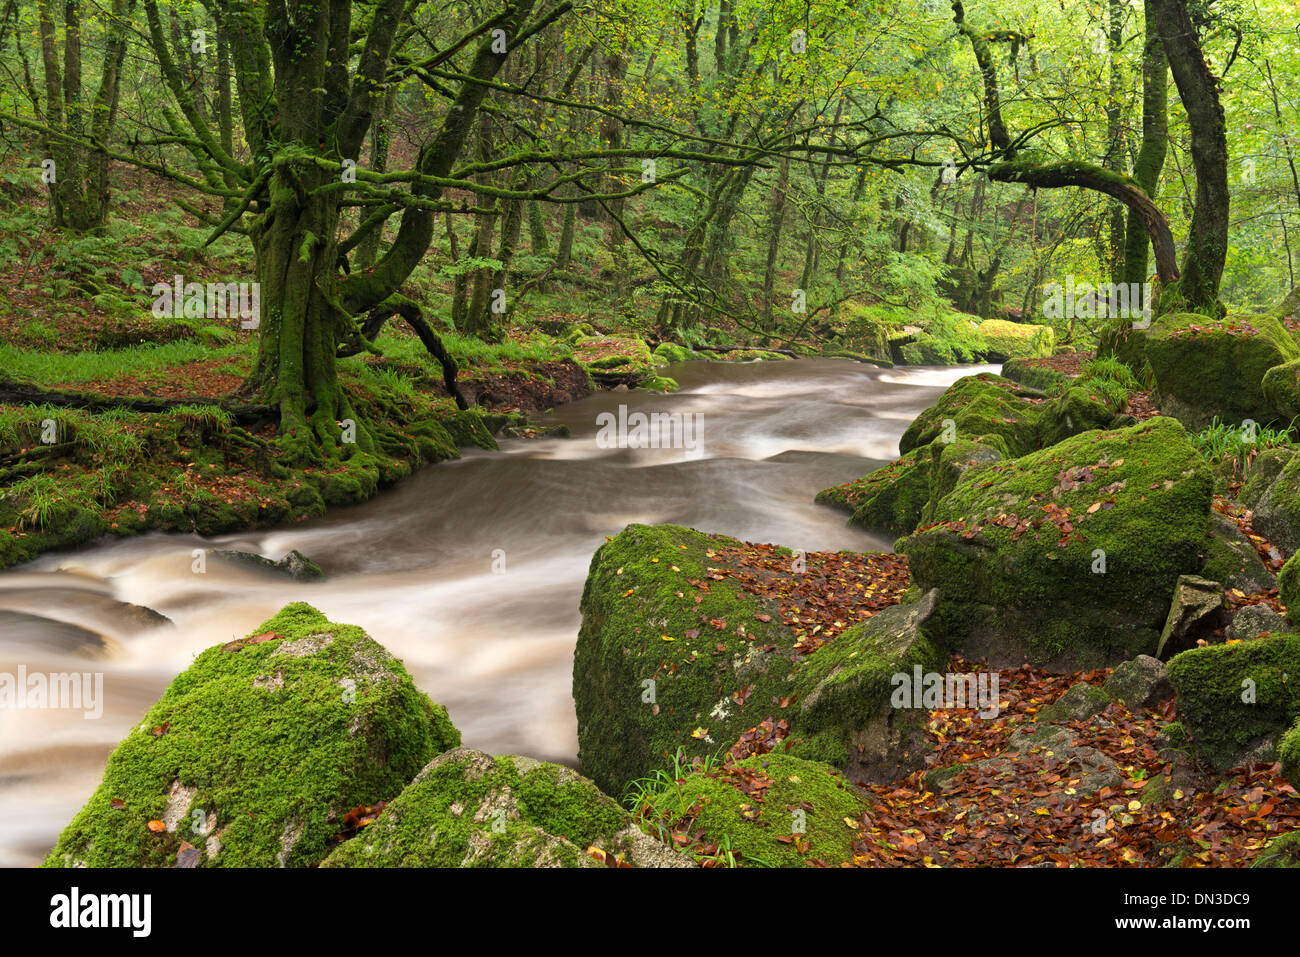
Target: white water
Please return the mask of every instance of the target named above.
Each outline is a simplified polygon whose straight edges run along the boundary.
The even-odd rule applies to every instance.
[[[745,364],[690,363],[668,370],[684,387],[673,395],[603,393],[559,409],[550,419],[570,425],[573,439],[504,442],[501,453],[469,452],[461,460],[429,468],[368,503],[295,527],[217,537],[151,535],[43,559],[0,574],[0,672],[103,672],[105,705],[102,717],[91,720],[74,710],[0,710],[0,866],[35,865],[98,783],[108,753],[201,649],[247,634],[289,601],[307,600],[335,620],[359,624],[405,662],[419,686],[448,708],[468,746],[573,764],[577,730],[570,693],[573,647],[579,623],[578,603],[591,555],[604,539],[632,522],[668,522],[809,550],[887,550],[889,542],[846,525],[843,514],[812,503],[817,490],[859,477],[897,455],[899,435],[958,376],[997,367],[883,370],[839,359]],[[702,443],[695,449],[600,449],[595,416],[622,404],[632,411],[703,413]],[[276,559],[294,547],[319,562],[331,576],[324,584],[297,584],[208,561],[205,574],[192,572],[192,549],[209,547],[249,549]],[[151,626],[123,603],[154,609],[175,624]],[[493,573],[493,560],[504,553],[505,572]]]

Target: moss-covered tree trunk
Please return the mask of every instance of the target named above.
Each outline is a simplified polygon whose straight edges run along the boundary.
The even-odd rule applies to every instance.
[[[1225,116],[1218,94],[1218,81],[1208,67],[1189,16],[1186,0],[1152,0],[1152,6],[1162,43],[1191,129],[1191,154],[1196,173],[1196,202],[1184,255],[1181,280],[1162,293],[1161,310],[1177,308],[1214,313],[1219,312],[1218,291],[1227,256],[1230,199],[1228,185],[1228,154]]]
[[[1152,0],[1145,0],[1146,36],[1143,53],[1143,100],[1141,145],[1134,164],[1133,178],[1147,195],[1154,198],[1167,152],[1168,120],[1168,65],[1155,21]],[[1147,231],[1138,214],[1130,209],[1126,226],[1123,282],[1143,283],[1147,280],[1150,240]]]

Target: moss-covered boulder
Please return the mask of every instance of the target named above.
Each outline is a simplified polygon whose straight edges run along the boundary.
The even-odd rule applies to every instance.
[[[1118,411],[1118,403],[1095,387],[1095,383],[1085,382],[1066,389],[1057,397],[1043,404],[1040,417],[1039,447],[1047,447],[1079,433],[1109,427]]]
[[[665,811],[666,822],[706,843],[730,850],[741,865],[796,867],[817,863],[833,866],[854,861],[854,845],[865,829],[863,817],[871,808],[868,797],[833,767],[778,752],[691,772],[652,803],[655,809]],[[676,809],[689,809],[689,819],[680,819]]]
[[[1001,375],[1024,386],[1046,393],[1051,393],[1063,388],[1073,377],[1066,374],[1051,366],[1030,358],[1014,358],[1003,363]]]
[[[659,344],[653,351],[653,356],[657,364],[668,364],[702,359],[706,356],[685,346],[674,343],[665,342]]]
[[[1176,656],[1168,663],[1169,677],[1175,689],[1178,719],[1187,730],[1196,753],[1219,772],[1251,760],[1276,761],[1278,744],[1300,715],[1300,634],[1271,635],[1240,643],[1195,647]]]
[[[1266,450],[1256,457],[1247,474],[1247,479],[1238,497],[1239,503],[1252,510],[1252,527],[1288,555],[1300,550],[1300,452],[1293,445]]]
[[[431,756],[459,745],[461,737],[444,710],[417,689],[402,664],[356,626],[334,624],[309,605],[295,602],[261,625],[251,636],[203,651],[111,754],[100,788],[62,833],[46,861],[47,866],[174,866],[187,846],[197,849],[200,866],[313,866],[327,856],[349,810],[396,797]]]
[[[1275,315],[1232,315],[1217,321],[1198,314],[1175,313],[1158,317],[1148,329],[1133,333],[1140,341],[1141,356],[1154,373],[1162,409],[1194,428],[1208,426],[1214,418],[1233,424],[1251,419],[1262,424],[1276,421],[1281,417],[1265,395],[1263,385],[1266,373],[1272,368],[1300,358],[1300,348]]]
[[[900,440],[900,451],[905,454],[940,439],[972,438],[995,436],[1001,439],[1009,455],[1020,455],[1038,448],[1042,394],[990,372],[961,378],[946,390],[937,402],[914,420]]]
[[[628,784],[667,764],[680,747],[688,758],[714,755],[774,711],[779,698],[789,695],[796,639],[773,604],[743,591],[735,581],[710,571],[714,550],[739,545],[738,541],[672,525],[631,525],[595,552],[581,601],[582,621],[575,650],[573,683],[581,770],[607,793],[621,796]]]
[[[1290,425],[1300,417],[1300,359],[1295,359],[1288,362],[1275,366],[1266,372],[1261,385],[1265,399],[1279,421]]]
[[[573,358],[589,373],[594,380],[602,384],[635,384],[658,375],[648,344],[642,339],[632,336],[611,336],[591,336],[579,339],[574,346]]]
[[[1286,617],[1293,624],[1300,624],[1300,552],[1297,552],[1285,563],[1278,576],[1279,599],[1286,608]]]
[[[816,501],[849,511],[852,523],[873,531],[879,531],[894,535],[906,534],[916,527],[931,496],[930,474],[933,464],[930,446],[914,451],[858,480],[824,490],[816,495]]]
[[[495,417],[490,420],[479,411],[455,409],[445,412],[440,422],[451,436],[458,448],[470,447],[491,450],[498,450],[499,446],[489,425],[497,425]]]
[[[974,657],[988,656],[997,665],[1029,661],[1048,668],[1077,671],[1155,652],[1177,577],[1200,570],[1206,545],[1212,489],[1210,473],[1177,420],[1158,417],[1127,429],[1085,432],[1039,452],[966,472],[951,493],[936,504],[934,522],[898,544],[908,556],[914,585],[924,590],[938,588],[946,630]]]
[[[940,672],[947,659],[937,621],[937,593],[932,591],[914,603],[888,607],[825,644],[798,667],[794,683],[798,710],[792,721],[798,739],[792,753],[819,760],[843,770],[852,780],[884,783],[902,778],[920,768],[932,745],[926,730],[928,709],[910,693],[917,668],[922,675]],[[909,693],[904,696],[894,694],[901,688]]]
[[[1279,758],[1282,772],[1292,786],[1300,790],[1300,718],[1283,736],[1278,747]]]
[[[978,324],[978,331],[986,341],[986,358],[991,361],[1004,361],[1017,358],[1038,358],[1051,356],[1055,345],[1055,335],[1052,327],[997,319],[988,319]]]
[[[587,849],[592,848],[637,867],[690,867],[693,862],[641,831],[618,803],[600,791],[592,782],[567,768],[515,755],[493,757],[471,748],[458,748],[435,757],[375,820],[339,847],[323,862],[325,867],[580,867],[603,866]]]
[[[1215,511],[1211,516],[1211,532],[1201,577],[1222,583],[1226,589],[1236,589],[1246,594],[1254,594],[1276,586],[1275,577],[1264,564],[1252,542],[1234,521]]]

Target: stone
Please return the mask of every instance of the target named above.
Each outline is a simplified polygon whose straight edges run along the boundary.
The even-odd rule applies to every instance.
[[[1218,626],[1222,621],[1224,606],[1223,586],[1220,582],[1212,581],[1196,575],[1183,575],[1178,578],[1167,617],[1155,654],[1161,656],[1167,653],[1172,654],[1192,646],[1197,638]]]
[[[1169,680],[1166,665],[1158,659],[1148,655],[1141,655],[1136,658],[1117,665],[1102,687],[1111,698],[1120,702],[1133,711],[1155,707],[1173,697],[1173,687]]]

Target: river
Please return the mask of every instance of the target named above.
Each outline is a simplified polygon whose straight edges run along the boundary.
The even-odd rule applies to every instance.
[[[0,866],[36,865],[97,784],[110,751],[201,649],[243,636],[289,601],[308,601],[335,620],[358,624],[404,661],[419,686],[448,709],[468,746],[574,764],[577,724],[570,693],[579,599],[591,555],[604,539],[631,523],[673,523],[806,550],[888,550],[891,542],[846,525],[844,514],[812,503],[817,490],[856,478],[897,456],[899,437],[913,418],[956,378],[994,366],[883,370],[841,359],[739,364],[694,361],[667,370],[683,386],[677,394],[601,393],[557,409],[545,421],[569,425],[571,439],[503,440],[501,452],[467,451],[462,459],[428,468],[365,504],[287,528],[220,536],[148,535],[43,558],[0,574],[0,673],[89,672],[104,675],[102,716],[66,709],[0,710]],[[697,414],[701,429],[687,448],[620,448],[598,441],[600,413],[617,413],[621,404],[628,411]],[[327,583],[303,584],[266,577],[210,559],[200,575],[192,552],[213,546],[252,550],[276,559],[297,548],[329,572]],[[154,610],[174,624],[156,624],[133,605]]]

